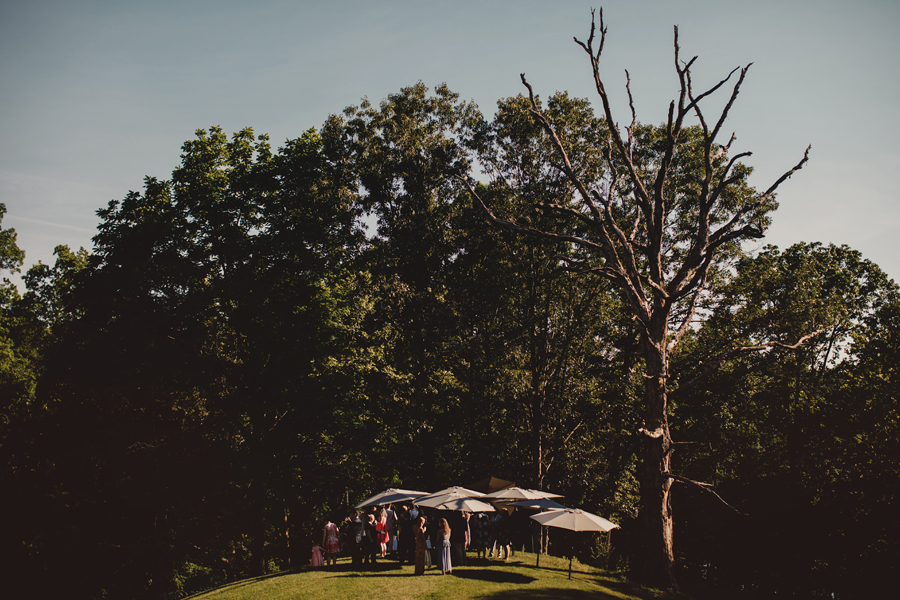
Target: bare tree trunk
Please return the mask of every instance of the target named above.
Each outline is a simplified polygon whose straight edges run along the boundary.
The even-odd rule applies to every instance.
[[[669,476],[671,456],[670,452],[672,443],[667,418],[666,373],[667,369],[666,328],[664,320],[660,327],[653,327],[662,331],[645,341],[646,359],[647,363],[645,389],[645,445],[640,480],[641,499],[640,516],[643,544],[643,567],[642,580],[661,587],[678,586],[674,576],[673,523],[670,492],[673,481]]]

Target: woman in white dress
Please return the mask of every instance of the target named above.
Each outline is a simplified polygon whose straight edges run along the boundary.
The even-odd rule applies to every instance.
[[[442,518],[439,522],[439,530],[442,542],[441,553],[441,561],[442,575],[450,573],[452,574],[451,555],[451,544],[450,540],[451,534],[451,530],[446,519]]]

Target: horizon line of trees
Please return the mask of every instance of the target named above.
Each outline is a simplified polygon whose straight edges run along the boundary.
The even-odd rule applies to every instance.
[[[364,100],[276,149],[249,128],[229,135],[217,127],[195,132],[169,179],[145,178],[144,186],[103,207],[92,252],[57,247],[55,265],[36,264],[26,272],[24,295],[6,280],[0,289],[1,509],[9,517],[2,542],[8,581],[39,596],[179,598],[230,580],[299,566],[325,521],[370,492],[393,486],[430,490],[492,474],[565,495],[565,503],[597,512],[622,525],[611,558],[592,544],[579,549],[581,557],[636,571],[641,559],[639,467],[643,451],[645,346],[624,292],[602,277],[579,272],[586,251],[568,239],[541,239],[494,227],[474,196],[524,227],[595,239],[577,214],[550,215],[540,208],[577,194],[572,181],[559,167],[554,142],[532,113],[537,106],[567,148],[573,172],[599,181],[608,173],[603,153],[609,128],[586,101],[559,92],[546,99],[524,96],[501,99],[492,121],[442,84],[431,92],[420,81],[374,105]],[[683,585],[721,586],[766,596],[851,598],[884,588],[896,575],[900,545],[897,380],[900,307],[897,284],[852,248],[812,242],[748,253],[733,243],[706,277],[694,320],[669,358],[668,378],[683,389],[669,398],[669,425],[681,442],[670,458],[687,481],[713,483],[715,494],[675,480],[676,569]],[[702,182],[702,131],[686,126],[673,168],[684,211]],[[665,127],[633,123],[633,160],[658,161]],[[0,229],[0,269],[17,271],[25,260],[11,229]],[[476,164],[491,180],[466,185]],[[738,355],[730,350],[757,346],[759,351]]]

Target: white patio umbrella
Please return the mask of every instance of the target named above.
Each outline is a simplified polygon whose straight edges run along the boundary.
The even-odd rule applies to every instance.
[[[566,509],[567,507],[549,498],[536,498],[538,499],[516,501],[508,503],[508,506],[523,508],[537,509],[542,511],[549,510]],[[536,566],[539,566],[540,557],[543,547],[543,535],[539,535],[536,556]]]
[[[416,505],[431,506],[428,502],[436,498],[451,494],[456,494],[462,497],[473,498],[480,497],[485,495],[479,492],[458,486],[452,486],[436,492],[422,496],[416,499]],[[426,502],[424,505],[422,501]]]
[[[476,512],[495,512],[494,506],[476,499],[449,493],[448,495],[435,498],[422,505],[441,510]]]
[[[609,532],[619,526],[601,517],[579,509],[561,509],[559,510],[550,510],[530,517],[542,525],[575,531]],[[569,579],[571,579],[572,557],[570,557],[569,572]]]
[[[601,517],[579,509],[562,509],[560,510],[554,510],[534,515],[531,518],[543,525],[576,531],[588,531],[607,532],[619,526]]]
[[[451,510],[479,512],[494,511],[494,508],[489,504],[472,497],[467,493],[459,491],[452,491],[450,492],[433,494],[429,496],[419,498],[415,501],[417,505],[442,510]],[[451,508],[451,506],[467,506],[471,508]]]
[[[523,500],[509,503],[510,506],[543,510],[549,510],[566,509],[569,508],[549,498],[537,498],[539,499],[527,500]]]
[[[389,488],[357,504],[354,508],[362,508],[389,504],[411,500],[427,495],[427,492]]]
[[[504,500],[532,500],[544,498],[560,498],[564,496],[539,490],[525,489],[517,487],[511,487],[485,495],[481,498],[487,499]]]

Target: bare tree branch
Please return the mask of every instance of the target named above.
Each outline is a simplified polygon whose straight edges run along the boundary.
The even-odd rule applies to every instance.
[[[625,70],[626,78],[626,89],[629,101],[629,106],[631,111],[632,119],[630,126],[627,128],[628,136],[628,157],[630,161],[633,155],[634,137],[634,129],[637,122],[633,98],[630,86],[631,81],[630,79],[630,75],[627,69]]]
[[[591,247],[600,248],[608,266],[612,265],[621,275],[620,281],[636,309],[649,317],[648,305],[642,284],[642,280],[633,249],[616,223],[608,206],[601,212],[584,182],[578,177],[573,168],[564,145],[550,122],[538,107],[532,88],[522,73],[521,80],[528,90],[531,107],[530,111],[533,117],[548,135],[563,160],[562,170],[579,192],[594,218],[593,231],[599,235],[601,244],[591,243]],[[613,229],[616,238],[621,244],[617,247],[606,228],[607,224]],[[617,145],[622,148],[621,138],[617,131],[615,138]],[[578,244],[581,238],[569,236],[567,240]],[[610,202],[615,189],[614,184],[610,189]],[[608,161],[610,166],[614,164],[610,157]],[[654,288],[663,290],[657,283]],[[626,162],[630,164],[630,160],[626,156]],[[634,171],[633,163],[629,168]],[[535,234],[540,235],[536,229]]]
[[[794,167],[782,175],[763,195],[761,199],[764,199],[770,197],[782,183],[793,175],[794,173],[802,168],[808,160],[808,155],[812,145],[809,145],[804,153],[803,159]]]
[[[705,289],[708,273],[708,269],[704,269],[701,280],[694,290],[688,310],[680,326],[669,342],[667,351],[671,353],[688,330],[693,319],[700,296]]]
[[[456,178],[463,182],[466,186],[471,195],[475,198],[492,222],[502,227],[533,236],[540,237],[557,241],[563,241],[573,243],[586,248],[591,248],[598,251],[602,251],[602,246],[589,240],[576,236],[562,234],[558,234],[522,225],[509,220],[499,218],[491,211],[472,185],[470,179],[466,176],[456,176]]]
[[[743,516],[748,516],[726,501],[714,490],[714,486],[708,483],[697,481],[681,476],[666,472],[662,473],[662,475],[675,481],[695,486],[706,492],[710,493],[714,496],[724,505],[736,513]]]
[[[590,57],[595,87],[603,105],[608,129],[615,145],[623,157],[629,172],[630,178],[635,189],[635,199],[647,215],[648,220],[652,220],[652,213],[649,194],[640,178],[622,139],[621,134],[615,124],[608,95],[599,73],[599,60],[605,40],[606,29],[603,24],[601,9],[600,14],[600,21],[601,35],[600,48],[595,55],[592,44],[594,37],[595,26],[594,21],[594,11],[592,11],[592,18],[591,33],[586,44],[575,38],[576,43],[580,45]]]
[[[735,213],[729,221],[710,236],[710,243],[712,244],[716,242],[719,237],[726,236],[745,215],[762,205],[764,201],[772,196],[780,184],[790,177],[797,171],[801,169],[808,161],[808,156],[811,146],[808,146],[801,161],[791,169],[785,173],[763,194],[755,201],[743,207]]]
[[[794,344],[789,344],[775,340],[752,346],[744,346],[733,348],[721,354],[711,366],[690,380],[673,390],[667,391],[670,398],[687,390],[696,385],[699,381],[715,372],[728,360],[736,355],[748,352],[758,351],[774,347],[780,347],[785,349],[794,350],[799,348],[812,338],[832,328],[828,327],[813,332],[803,336]]]

